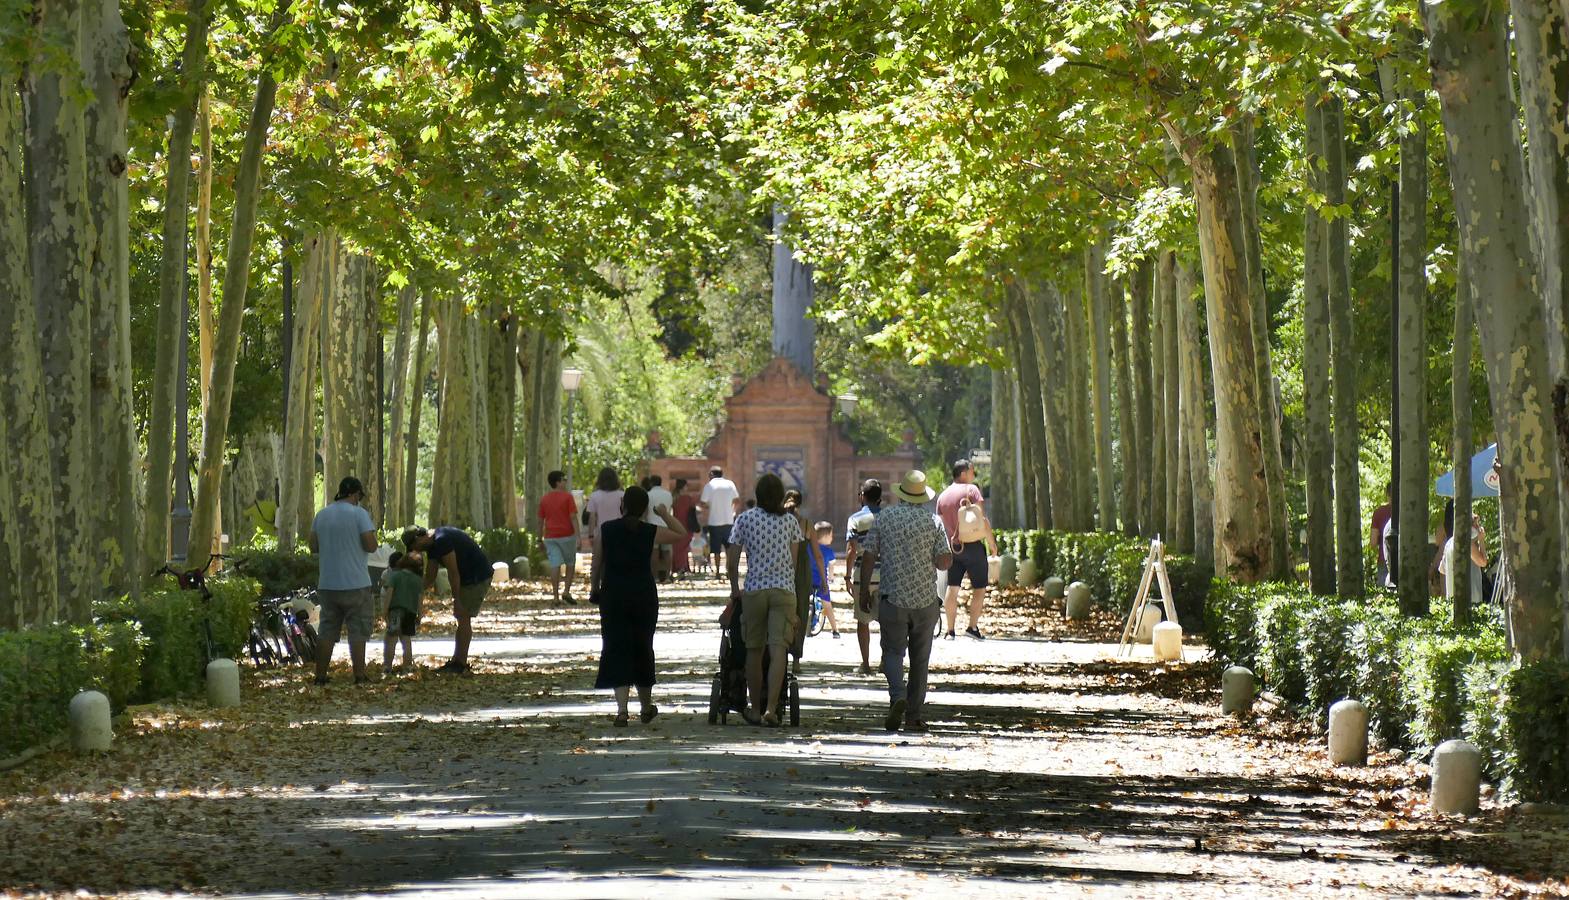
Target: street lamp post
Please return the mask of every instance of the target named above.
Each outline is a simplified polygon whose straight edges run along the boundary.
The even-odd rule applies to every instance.
[[[561,375],[561,385],[568,395],[567,424],[567,446],[568,472],[575,463],[573,436],[574,405],[576,394],[581,385],[584,373],[581,369],[569,367],[563,369]]]
[[[838,408],[841,416],[848,420],[853,413],[858,403],[858,397],[853,394],[845,394],[837,397]]]

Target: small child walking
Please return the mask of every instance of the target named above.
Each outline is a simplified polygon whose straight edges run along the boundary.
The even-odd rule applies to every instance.
[[[416,634],[420,617],[420,607],[423,584],[424,560],[419,553],[393,553],[389,560],[390,565],[382,578],[387,605],[384,644],[384,676],[392,673],[396,646],[401,638],[403,653],[403,664],[399,671],[405,674],[412,669],[412,636]]]
[[[822,603],[822,609],[834,639],[838,639],[840,635],[835,621],[829,583],[826,570],[831,570],[836,554],[832,545],[833,539],[833,525],[827,521],[818,521],[814,527],[814,538],[819,545],[822,564],[821,570],[817,564],[818,557],[813,555],[813,591]]]

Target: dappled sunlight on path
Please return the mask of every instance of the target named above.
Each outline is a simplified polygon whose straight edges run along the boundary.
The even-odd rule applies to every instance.
[[[1106,623],[1067,642],[1042,639],[1047,622],[1018,611],[998,618],[998,639],[939,641],[934,651],[929,735],[888,734],[880,728],[887,697],[881,677],[861,677],[853,631],[810,640],[802,681],[802,726],[777,730],[706,724],[707,701],[717,648],[718,582],[666,592],[658,640],[660,716],[650,725],[611,729],[609,692],[591,690],[599,642],[593,609],[551,607],[536,589],[503,591],[479,623],[472,678],[419,673],[362,687],[307,688],[305,673],[247,675],[247,707],[213,712],[194,704],[143,708],[108,758],[80,760],[57,753],[0,778],[0,885],[107,892],[139,888],[257,894],[407,892],[481,896],[932,896],[1270,894],[1291,890],[1489,894],[1497,878],[1442,857],[1452,826],[1391,819],[1375,789],[1397,790],[1412,773],[1400,766],[1336,773],[1279,724],[1246,730],[1214,714],[1216,666],[1115,660]],[[439,630],[415,644],[419,656],[438,661],[450,646]]]

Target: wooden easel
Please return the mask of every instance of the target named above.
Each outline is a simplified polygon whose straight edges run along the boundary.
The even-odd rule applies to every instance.
[[[1133,640],[1137,623],[1146,604],[1151,602],[1161,604],[1168,620],[1180,625],[1175,602],[1164,562],[1164,544],[1158,536],[1151,540],[1149,553],[1146,559],[1140,585],[1127,618],[1118,650],[1118,655],[1131,654],[1134,644]],[[1158,577],[1160,596],[1151,598],[1150,589]]]

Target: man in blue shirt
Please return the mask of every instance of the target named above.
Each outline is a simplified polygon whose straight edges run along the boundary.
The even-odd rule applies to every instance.
[[[325,686],[332,652],[341,632],[347,628],[355,684],[365,683],[365,647],[374,626],[375,612],[366,556],[376,548],[375,526],[366,510],[359,505],[364,497],[364,487],[356,477],[342,478],[335,500],[316,514],[309,538],[310,549],[319,556],[317,595],[320,605],[315,684]]]
[[[466,674],[469,670],[467,660],[472,637],[472,620],[479,612],[491,582],[492,564],[488,557],[471,536],[462,530],[451,526],[441,526],[430,532],[417,526],[406,530],[401,539],[407,551],[424,551],[427,561],[425,584],[428,590],[435,585],[438,569],[446,569],[458,626],[456,631],[453,657],[438,671]]]

